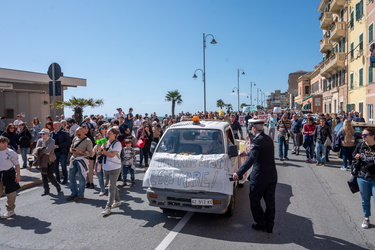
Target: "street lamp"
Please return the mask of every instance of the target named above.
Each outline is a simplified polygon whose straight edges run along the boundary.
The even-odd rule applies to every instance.
[[[204,86],[204,115],[206,115],[206,76],[205,59],[206,42],[206,38],[210,36],[211,38],[212,36],[212,41],[209,43],[214,44],[216,44],[217,43],[213,35],[211,34],[205,35],[205,33],[203,33],[203,70],[199,69],[198,68],[195,72],[198,70],[200,70],[202,71],[202,75]],[[197,78],[196,74],[194,72],[193,78]]]
[[[245,73],[243,69],[237,69],[237,80],[238,84],[237,88],[238,102],[238,111],[240,111],[240,101],[239,86],[239,79],[241,71],[242,71],[242,75],[245,75]]]
[[[250,82],[250,104],[251,106],[253,104],[252,99],[253,101],[252,94],[252,86],[256,86],[257,85],[253,82]]]

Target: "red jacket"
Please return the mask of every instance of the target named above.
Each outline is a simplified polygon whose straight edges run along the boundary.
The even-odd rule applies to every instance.
[[[303,135],[311,137],[313,137],[316,129],[316,125],[314,124],[311,125],[311,126],[307,124],[305,124],[303,128]]]

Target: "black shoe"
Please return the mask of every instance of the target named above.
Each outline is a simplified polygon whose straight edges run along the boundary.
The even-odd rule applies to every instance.
[[[92,189],[94,189],[95,188],[94,183],[90,183],[90,184],[89,188]]]
[[[296,154],[296,152],[292,151],[291,154]]]
[[[59,193],[61,192],[61,186],[59,184],[57,187],[56,185],[57,193]]]
[[[284,157],[284,160],[291,160],[287,157]]]
[[[273,233],[273,229],[271,228],[267,228],[266,231],[268,233]]]
[[[286,159],[282,158],[279,158],[280,161],[284,161]]]
[[[62,185],[67,184],[67,180],[62,180],[64,181],[60,184],[64,184]]]
[[[258,231],[265,231],[265,227],[258,224],[252,224],[252,228]]]
[[[41,196],[49,195],[49,191],[46,191],[42,193]]]
[[[330,162],[328,158],[327,157],[326,162]]]
[[[61,184],[61,180],[57,180],[56,178],[56,181],[60,184]]]
[[[73,201],[75,198],[75,196],[70,196],[65,199],[68,201]]]
[[[88,181],[86,184],[86,188],[89,188],[90,187],[90,183]]]
[[[296,155],[299,155],[299,152],[296,152]]]

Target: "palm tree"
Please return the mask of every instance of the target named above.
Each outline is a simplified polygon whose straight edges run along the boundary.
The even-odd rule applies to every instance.
[[[72,107],[72,108],[74,112],[74,116],[77,123],[77,124],[81,124],[82,120],[82,118],[83,108],[88,107],[98,107],[104,104],[102,99],[99,99],[95,100],[92,98],[88,99],[72,97],[72,98],[67,101],[56,101],[57,108],[63,108],[64,106],[68,107]]]
[[[181,99],[181,95],[178,90],[173,90],[175,91],[168,91],[165,97],[166,99],[164,100],[169,101],[173,102],[172,103],[172,118],[176,117],[175,116],[174,111],[175,113],[175,107],[176,103],[179,104],[180,104],[184,101]]]
[[[221,110],[225,105],[226,107],[226,105],[222,99],[218,99],[220,100],[217,100],[217,104],[216,104],[218,108],[219,106]]]
[[[232,104],[228,104],[224,105],[227,107],[227,113],[228,113],[232,112],[230,111],[233,110]]]

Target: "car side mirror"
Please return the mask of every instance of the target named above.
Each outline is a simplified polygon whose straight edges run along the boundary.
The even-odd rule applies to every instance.
[[[230,158],[233,157],[239,156],[238,155],[238,149],[236,145],[231,145],[229,146],[229,150],[228,154]]]

